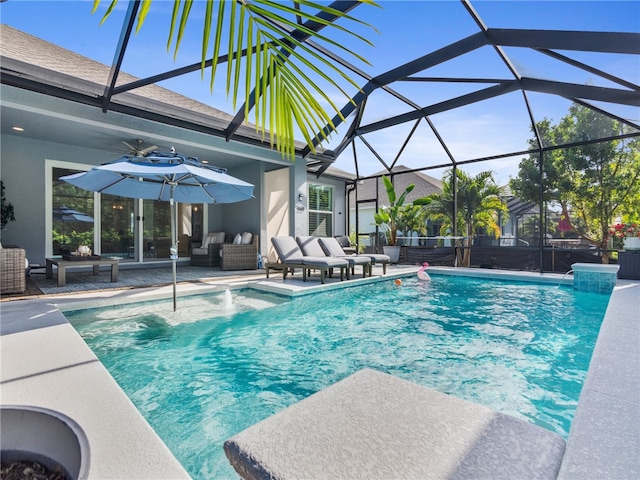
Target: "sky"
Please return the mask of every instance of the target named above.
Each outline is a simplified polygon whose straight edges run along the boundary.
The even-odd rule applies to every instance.
[[[365,57],[371,65],[340,53],[356,66],[371,75],[377,75],[418,57],[478,32],[478,27],[459,1],[405,1],[388,0],[379,2],[379,7],[361,5],[351,13],[369,26],[345,23],[345,27],[364,36],[372,42],[370,46],[345,34],[334,32],[332,38]],[[9,0],[0,4],[1,22],[108,65],[112,62],[127,2],[121,0],[112,16],[100,26],[100,20],[109,2],[103,0],[98,14],[91,14],[93,0],[59,1]],[[474,1],[472,5],[489,28],[514,28],[640,32],[640,1],[504,1]],[[433,116],[432,121],[458,161],[526,149],[526,141],[532,136],[521,93],[517,92],[475,105]],[[166,49],[171,1],[155,0],[143,29],[133,37],[123,63],[123,71],[141,77],[198,62],[200,58],[202,29],[197,21],[204,2],[195,1],[193,23],[174,61],[173,52]],[[584,72],[562,66],[545,56],[516,49],[505,49],[521,75],[608,86],[606,81]],[[506,69],[488,47],[435,67],[422,74],[431,76],[510,78]],[[231,101],[226,97],[224,82],[217,79],[214,91],[210,91],[208,77],[202,78],[199,72],[166,82],[162,86],[228,112],[234,111]],[[429,129],[422,123],[397,163],[414,168],[448,163],[448,159]],[[404,82],[393,84],[393,88],[422,106],[428,105],[487,86],[485,85]],[[635,83],[640,83],[640,66],[637,58],[623,55],[590,55],[572,52],[571,57],[611,72]],[[412,125],[406,124],[365,137],[388,164],[393,161]],[[371,96],[363,124],[411,110],[406,106],[380,90]],[[537,121],[546,117],[556,123],[567,113],[570,102],[541,94],[531,94],[529,99]],[[462,168],[470,173],[493,169],[500,184],[517,174],[518,157],[469,165]],[[357,146],[360,173],[367,176],[384,168],[360,141]],[[347,171],[356,172],[350,148],[333,165]],[[349,123],[349,118],[325,146],[331,149],[340,142]],[[640,121],[638,109],[620,108],[617,112],[623,117]],[[330,95],[340,107],[348,100],[332,90]],[[444,168],[425,172],[437,178],[442,176]],[[355,74],[350,75],[361,86],[365,81]],[[351,96],[356,89],[341,82]]]

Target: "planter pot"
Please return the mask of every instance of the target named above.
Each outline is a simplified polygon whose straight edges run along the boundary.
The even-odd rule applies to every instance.
[[[627,237],[625,238],[624,239],[624,250],[640,250],[640,237]]]
[[[2,445],[2,464],[25,461],[36,461],[49,470],[61,472],[65,474],[64,478],[75,480],[88,478],[89,474],[90,455],[89,442],[83,429],[73,420],[59,412],[34,406],[2,406],[0,410]]]
[[[397,264],[399,260],[401,246],[390,246],[386,245],[388,246],[383,246],[383,250],[384,254],[389,256],[390,258],[390,263]]]

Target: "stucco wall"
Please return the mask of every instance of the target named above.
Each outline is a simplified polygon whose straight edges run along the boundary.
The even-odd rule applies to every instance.
[[[46,249],[46,182],[45,160],[53,160],[75,162],[86,164],[97,164],[113,159],[115,155],[109,156],[109,152],[23,138],[16,135],[3,135],[0,150],[1,159],[0,176],[5,186],[5,198],[14,206],[16,221],[8,224],[2,231],[2,243],[8,245],[15,244],[25,249],[30,263],[44,264]]]

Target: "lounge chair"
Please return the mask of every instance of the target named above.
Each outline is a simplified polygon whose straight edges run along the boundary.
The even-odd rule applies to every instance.
[[[369,268],[369,277],[372,273],[372,266],[377,263],[383,264],[383,274],[386,274],[386,265],[390,262],[390,258],[388,255],[380,254],[368,254],[348,255],[343,249],[337,239],[328,237],[319,239],[319,243],[327,255],[332,257],[352,259],[365,259],[370,263]]]
[[[357,246],[352,244],[351,243],[349,236],[345,235],[339,235],[334,237],[338,242],[345,254],[350,255],[348,254],[353,254],[357,253]]]
[[[371,270],[371,260],[367,257],[361,257],[350,255],[346,255],[337,240],[332,237],[324,237],[320,238],[312,236],[299,236],[295,239],[305,255],[311,255],[318,256],[322,254],[334,258],[341,258],[348,261],[350,266],[350,271],[355,274],[355,266],[360,265],[363,269],[363,278],[367,276],[367,272]],[[325,240],[328,247],[325,247]]]
[[[284,237],[272,237],[271,241],[279,258],[279,263],[282,267],[283,277],[284,281],[289,271],[297,268],[301,268],[303,272],[303,281],[306,281],[308,272],[313,269],[319,270],[321,275],[321,283],[323,283],[328,272],[330,276],[334,268],[340,268],[340,273],[341,281],[344,280],[344,273],[349,267],[349,262],[345,260],[323,256],[305,256],[294,238],[290,236]],[[266,271],[267,279],[269,276],[269,271],[272,265],[267,265]]]

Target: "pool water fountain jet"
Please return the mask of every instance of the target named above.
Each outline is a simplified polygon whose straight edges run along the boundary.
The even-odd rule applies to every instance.
[[[232,296],[230,291],[231,290],[227,288],[225,291],[224,295],[223,304],[223,309],[228,310],[234,308],[233,303]]]
[[[559,288],[565,279],[568,275],[573,273],[573,269],[571,269],[565,273],[561,279],[558,285],[557,284],[557,288]]]

